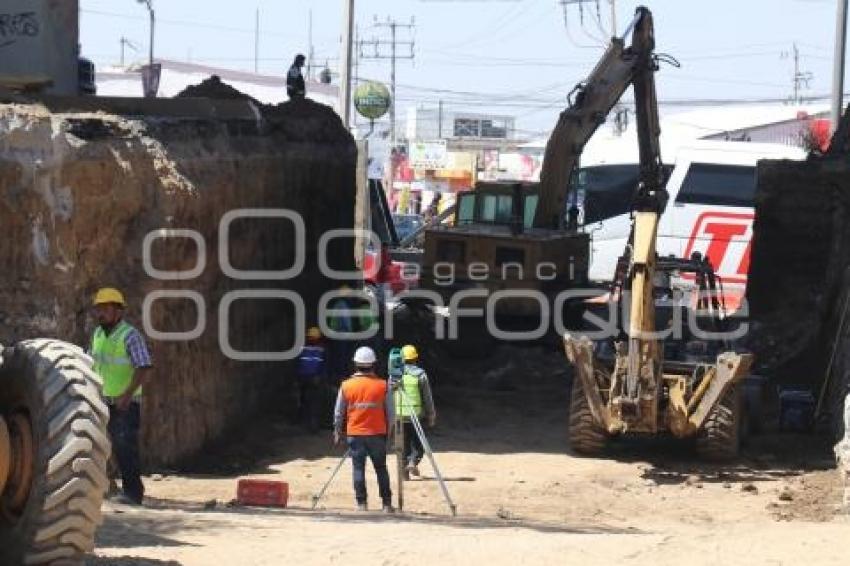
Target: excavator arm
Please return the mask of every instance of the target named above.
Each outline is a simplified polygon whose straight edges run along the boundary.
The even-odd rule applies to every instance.
[[[585,402],[594,422],[589,425],[576,419],[574,437],[578,443],[593,437],[594,430],[601,430],[610,435],[633,431],[655,433],[665,427],[677,437],[692,437],[701,431],[708,440],[707,449],[727,453],[738,448],[727,440],[737,438],[725,429],[702,430],[718,402],[726,402],[728,411],[734,410],[734,400],[726,399],[731,387],[745,376],[752,360],[749,355],[723,351],[714,364],[666,361],[656,333],[655,279],[659,261],[656,250],[659,220],[667,205],[666,179],[660,156],[660,131],[654,75],[657,68],[652,17],[647,9],[639,7],[633,26],[631,48],[615,59],[624,74],[627,61],[628,81],[634,85],[640,162],[640,180],[633,197],[631,235],[620,265],[626,266],[615,282],[619,301],[625,301],[629,314],[626,336],[614,342],[615,357],[611,371],[595,357],[593,343],[586,337],[565,335],[566,355],[575,366],[583,397],[578,406]],[[558,144],[568,144],[569,136],[580,130],[568,117],[576,114],[573,107],[562,115],[558,130],[551,138],[547,153]],[[572,168],[575,157],[559,162],[555,160],[546,171],[550,198],[559,198],[552,179],[559,174],[565,186],[569,170],[560,168],[566,164]],[[704,268],[699,259],[677,260],[662,258],[662,270],[692,271]],[[615,39],[603,64],[619,44]],[[619,82],[615,89],[620,95],[625,87]]]
[[[661,349],[651,334],[655,332],[654,279],[656,263],[656,244],[658,224],[667,202],[666,182],[660,154],[660,128],[654,74],[658,67],[653,55],[655,41],[651,15],[644,7],[644,16],[639,19],[633,33],[633,44],[642,47],[635,51],[635,71],[633,80],[635,95],[640,167],[640,180],[632,205],[633,221],[629,247],[626,252],[630,257],[629,289],[629,341],[622,395],[614,399],[614,405],[623,413],[637,412],[642,397],[655,397],[654,387],[661,381],[662,364]]]
[[[642,109],[655,105],[655,91],[652,77],[654,40],[652,16],[647,8],[641,7],[636,10],[635,18],[622,38],[615,37],[585,82],[577,85],[573,92],[570,106],[562,112],[546,146],[540,181],[540,197],[533,224],[536,228],[562,228],[564,224],[564,213],[566,197],[569,191],[571,174],[577,163],[583,148],[630,85],[634,84],[639,117]],[[641,91],[652,94],[652,101],[645,104],[640,101]],[[658,141],[648,141],[647,150],[658,154]],[[625,47],[625,38],[632,32],[632,42],[629,48]],[[657,110],[655,110],[655,131],[657,136]],[[644,112],[645,119],[652,119]]]

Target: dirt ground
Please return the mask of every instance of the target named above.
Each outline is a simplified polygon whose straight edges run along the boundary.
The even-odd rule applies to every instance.
[[[440,386],[437,395],[440,423],[428,434],[460,515],[451,518],[429,466],[423,464],[424,479],[405,483],[405,510],[395,516],[355,512],[347,463],[316,511],[310,511],[311,496],[328,478],[342,451],[329,444],[329,432],[311,437],[287,422],[269,422],[205,460],[204,473],[155,475],[146,478],[150,502],[143,510],[109,504],[91,565],[109,566],[240,564],[244,565],[317,564],[451,564],[467,562],[498,564],[581,563],[585,566],[617,564],[741,564],[847,564],[850,517],[840,511],[841,490],[827,445],[811,436],[767,435],[754,438],[739,461],[728,465],[696,464],[688,447],[667,442],[630,442],[614,447],[607,460],[568,456],[565,436],[568,377],[558,374],[541,385],[510,384],[502,387]],[[279,510],[239,508],[231,503],[240,476],[289,481],[290,508]],[[370,477],[370,507],[378,507],[375,479]]]

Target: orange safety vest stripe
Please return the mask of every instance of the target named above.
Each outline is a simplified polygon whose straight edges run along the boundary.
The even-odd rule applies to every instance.
[[[384,380],[376,376],[354,376],[344,381],[341,386],[347,408],[346,421],[346,435],[351,436],[362,436],[383,435],[387,433],[387,429],[385,401],[387,393],[387,385]]]

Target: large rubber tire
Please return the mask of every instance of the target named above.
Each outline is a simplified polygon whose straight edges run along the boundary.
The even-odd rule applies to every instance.
[[[735,459],[739,454],[744,423],[742,389],[733,385],[720,400],[709,415],[702,429],[698,434],[696,440],[696,448],[698,456],[705,460],[721,462]]]
[[[91,359],[75,346],[54,340],[39,339],[22,342],[3,352],[4,362],[0,372],[0,408],[6,416],[13,412],[25,413],[31,422],[33,446],[32,479],[25,503],[18,509],[10,509],[6,497],[0,499],[0,564],[27,564],[31,565],[82,564],[84,555],[93,550],[96,527],[102,522],[101,505],[108,484],[106,468],[110,447],[107,430],[108,410],[102,400],[100,379],[91,369]]]
[[[571,450],[578,455],[588,456],[599,455],[605,451],[608,440],[608,436],[606,432],[594,419],[580,379],[574,377],[572,381],[568,430],[568,438]]]

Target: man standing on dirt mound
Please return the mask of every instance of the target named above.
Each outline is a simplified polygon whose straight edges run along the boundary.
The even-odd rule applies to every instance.
[[[334,444],[340,444],[344,426],[353,467],[353,482],[357,507],[361,511],[367,511],[367,492],[365,476],[366,458],[370,459],[377,476],[383,512],[394,513],[390,480],[386,462],[388,439],[388,434],[394,414],[392,393],[386,381],[375,373],[376,355],[370,347],[359,347],[353,357],[356,368],[355,374],[342,383],[337,399],[334,415]]]
[[[306,88],[304,78],[302,74],[302,68],[305,63],[305,56],[299,53],[287,72],[287,80],[286,78],[287,92],[290,100],[303,99],[306,93]]]
[[[94,314],[98,323],[91,342],[90,352],[94,360],[94,370],[101,376],[103,383],[103,395],[108,406],[110,415],[108,428],[113,446],[113,453],[121,473],[123,494],[116,500],[121,503],[139,505],[143,502],[144,488],[141,477],[139,449],[140,405],[143,386],[150,376],[153,366],[151,356],[144,339],[138,330],[122,319],[126,303],[121,292],[113,288],[102,288],[96,294],[94,300]]]

